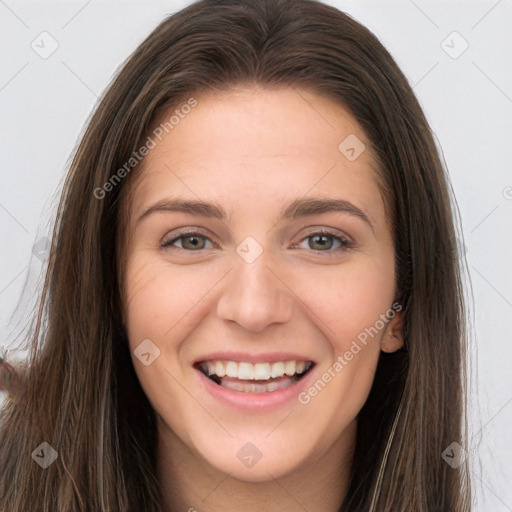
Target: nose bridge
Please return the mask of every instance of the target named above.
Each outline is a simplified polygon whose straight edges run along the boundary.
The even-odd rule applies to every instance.
[[[271,254],[263,250],[256,256],[255,246],[249,241],[247,247],[242,243],[237,248],[237,252],[234,256],[234,268],[229,274],[218,303],[218,314],[220,318],[236,322],[246,329],[258,332],[264,329],[269,325],[275,323],[285,323],[290,320],[292,313],[292,299],[287,289],[270,268],[272,267]]]

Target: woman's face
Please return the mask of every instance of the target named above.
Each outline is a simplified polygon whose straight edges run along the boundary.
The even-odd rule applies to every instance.
[[[400,348],[399,323],[401,316],[396,306],[393,239],[376,178],[376,165],[368,139],[353,117],[339,104],[310,92],[286,88],[278,90],[243,89],[197,96],[197,105],[172,126],[146,157],[131,198],[124,281],[126,325],[134,367],[142,387],[157,414],[159,436],[174,450],[241,480],[262,481],[290,474],[328,457],[339,457],[353,446],[357,416],[370,391],[380,350],[391,352]]]

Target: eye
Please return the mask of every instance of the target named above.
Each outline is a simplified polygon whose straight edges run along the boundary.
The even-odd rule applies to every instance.
[[[306,237],[298,244],[291,246],[294,248],[308,248],[317,252],[325,252],[330,253],[342,250],[352,249],[353,245],[347,238],[328,231],[322,230],[313,232]],[[197,252],[201,250],[216,247],[216,244],[203,234],[196,232],[183,232],[170,239],[162,242],[161,247],[166,248],[176,247],[183,250],[191,252]],[[299,246],[306,241],[308,241],[308,247]],[[210,246],[206,245],[210,242]]]
[[[208,241],[212,244],[212,247],[215,246],[208,237],[196,232],[181,232],[178,236],[171,239],[163,242],[161,245],[162,248],[166,248],[174,246],[176,242],[181,243],[177,247],[184,250],[191,251],[198,251],[202,249],[209,248],[205,246],[205,242]]]
[[[310,234],[306,237],[298,244],[294,245],[293,248],[309,248],[319,252],[334,252],[338,250],[344,250],[352,248],[353,245],[346,237],[340,236],[328,231],[318,231]],[[300,244],[305,241],[308,241],[308,247],[300,247]],[[334,246],[338,243],[337,247]]]

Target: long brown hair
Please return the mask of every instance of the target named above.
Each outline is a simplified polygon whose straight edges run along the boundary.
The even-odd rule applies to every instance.
[[[120,285],[121,233],[126,221],[122,206],[138,167],[125,164],[138,151],[157,116],[206,90],[227,90],[236,85],[307,88],[345,105],[365,130],[380,164],[380,185],[393,226],[399,299],[404,308],[404,350],[380,358],[372,391],[359,415],[356,446],[349,488],[340,511],[460,512],[470,510],[470,487],[466,463],[454,468],[443,460],[442,453],[453,441],[465,446],[465,369],[466,347],[465,312],[448,181],[426,120],[408,82],[387,51],[370,31],[337,9],[312,0],[201,0],[163,21],[125,63],[101,99],[78,146],[63,189],[53,236],[50,258],[29,359],[7,401],[0,432],[0,511],[159,511],[160,494],[155,469],[156,438],[155,415],[135,376],[123,325]],[[44,470],[30,456],[45,441],[58,453],[56,461]]]

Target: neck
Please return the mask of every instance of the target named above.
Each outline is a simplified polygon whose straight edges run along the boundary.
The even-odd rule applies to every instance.
[[[356,433],[356,422],[349,425],[335,444],[328,451],[301,467],[278,479],[270,478],[264,482],[248,482],[239,480],[216,469],[194,453],[158,418],[158,435],[157,472],[163,496],[165,512],[217,512],[221,510],[242,510],[246,512],[259,512],[264,509],[270,512],[295,512],[300,509],[310,512],[338,512],[347,491]]]

